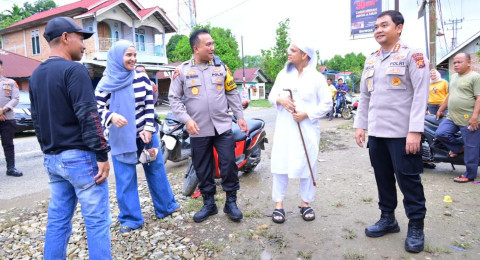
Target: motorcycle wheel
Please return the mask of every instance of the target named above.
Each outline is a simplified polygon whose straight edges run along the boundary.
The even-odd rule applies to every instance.
[[[193,194],[193,193],[197,187],[198,183],[198,181],[194,167],[191,159],[189,159],[189,163],[187,169],[185,180],[182,190],[182,194],[185,196],[189,196]]]
[[[166,163],[168,159],[169,152],[167,148],[166,147],[165,142],[163,140],[159,140],[161,141],[160,146],[161,146],[160,149],[162,153],[163,159],[164,164],[166,164]]]
[[[342,117],[346,120],[348,120],[352,118],[352,109],[350,108],[345,108],[347,109],[343,109],[342,113]]]
[[[257,143],[253,149],[253,150],[248,159],[246,164],[245,164],[243,168],[243,172],[247,173],[253,171],[261,160],[261,150]]]

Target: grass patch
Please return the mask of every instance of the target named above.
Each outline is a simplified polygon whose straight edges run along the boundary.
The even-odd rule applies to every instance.
[[[337,208],[343,207],[345,205],[341,202],[337,202],[337,203],[330,204],[330,206],[333,206]]]
[[[265,237],[267,238],[269,242],[277,246],[279,249],[287,246],[287,242],[284,234],[277,231],[278,232],[271,233],[267,233]]]
[[[297,257],[301,258],[302,259],[312,259],[312,256],[313,252],[311,251],[304,252],[302,251],[297,251]]]
[[[210,241],[204,241],[201,246],[208,250],[213,252],[218,253],[222,251],[224,247],[225,246],[217,242],[217,244]]]
[[[345,233],[342,237],[345,239],[353,239],[357,237],[357,235],[351,230],[347,228],[343,228],[342,230],[348,233],[346,235]]]
[[[352,130],[353,128],[353,121],[350,121],[346,122],[346,123],[336,127],[336,129],[347,130]]]
[[[162,114],[158,114],[157,117],[159,119],[163,121],[164,119],[165,121],[166,115]]]
[[[373,198],[369,197],[365,197],[361,199],[363,200],[361,201],[366,202],[372,202]]]
[[[467,242],[462,242],[454,241],[452,244],[453,246],[458,247],[464,249],[469,249],[471,248],[471,244]]]
[[[423,251],[431,254],[450,253],[450,251],[445,249],[441,247],[432,247],[429,245],[425,245],[425,247]]]
[[[271,105],[267,99],[261,99],[259,100],[251,100],[249,106],[254,107],[271,107]]]
[[[187,202],[186,208],[187,212],[196,212],[200,210],[203,206],[203,201],[199,198],[195,199],[189,199]]]
[[[256,209],[255,209],[252,211],[243,213],[243,216],[249,218],[247,217],[257,218],[261,217],[261,216],[260,212]]]
[[[355,260],[361,260],[365,259],[365,255],[359,252],[345,252],[343,255],[344,259]]]

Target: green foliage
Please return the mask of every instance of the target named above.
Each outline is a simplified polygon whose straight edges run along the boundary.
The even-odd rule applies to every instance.
[[[215,55],[219,56],[222,61],[229,67],[232,73],[241,66],[241,61],[239,57],[238,43],[235,38],[230,29],[226,29],[218,27],[211,27],[210,25],[202,26],[198,25],[193,28],[193,31],[201,28],[205,28],[209,30],[212,37],[215,43]],[[189,42],[189,38],[182,38],[177,44],[174,51],[172,53],[172,59],[176,61],[184,61],[190,59],[192,56],[192,51]]]
[[[290,44],[290,40],[288,35],[289,25],[290,21],[288,17],[286,20],[279,23],[279,26],[276,31],[276,44],[272,49],[268,50],[261,50],[262,55],[264,59],[262,64],[262,68],[265,73],[270,80],[274,81],[279,72],[281,71],[288,59],[288,55],[287,51]]]
[[[359,86],[360,80],[363,70],[363,68],[366,58],[362,53],[357,54],[357,55],[352,52],[347,54],[343,57],[340,55],[335,55],[332,59],[321,62],[326,66],[327,66],[328,70],[335,70],[343,72],[345,71],[349,72],[358,77],[353,78],[355,86]]]
[[[262,66],[262,62],[263,60],[262,56],[258,55],[250,56],[252,55],[246,55],[245,57],[244,55],[244,59],[245,67],[247,68],[258,67]]]
[[[52,0],[37,0],[33,5],[27,2],[25,2],[23,7],[21,7],[16,4],[14,4],[11,10],[6,10],[0,13],[0,29],[3,29],[11,25],[31,16],[31,15],[51,9],[57,7],[56,3]]]
[[[177,59],[175,55],[172,53],[174,52],[177,45],[181,40],[185,38],[187,41],[188,43],[188,37],[184,35],[177,34],[173,36],[172,36],[167,44],[166,49],[166,51],[169,62],[182,61],[184,60]]]

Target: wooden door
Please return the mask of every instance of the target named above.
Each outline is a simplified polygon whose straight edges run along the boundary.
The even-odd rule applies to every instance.
[[[108,51],[112,45],[111,31],[109,26],[108,24],[104,22],[99,22],[97,28],[98,34],[100,47],[100,51]]]

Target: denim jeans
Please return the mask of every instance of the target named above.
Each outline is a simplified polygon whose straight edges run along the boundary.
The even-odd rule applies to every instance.
[[[478,167],[480,152],[480,130],[472,131],[468,130],[466,126],[457,126],[452,120],[446,119],[441,122],[436,132],[435,137],[441,142],[450,150],[455,153],[458,153],[462,146],[464,146],[464,162],[466,167],[466,171],[464,174],[464,176],[471,179],[476,179],[478,172]],[[458,141],[453,135],[455,133],[459,131],[460,130],[462,135],[463,143]]]
[[[81,211],[84,218],[87,235],[88,250],[90,259],[112,259],[111,254],[111,243],[110,230],[111,220],[109,203],[108,182],[106,181],[100,184],[96,184],[94,178],[98,171],[95,154],[91,152],[73,149],[62,152],[58,154],[45,154],[44,159],[44,165],[49,177],[49,184],[51,196],[48,209],[48,219],[45,237],[44,255],[44,259],[66,259],[67,247],[70,236],[72,232],[72,219],[78,200],[81,205]]]
[[[112,158],[116,181],[116,191],[118,204],[120,211],[118,219],[122,226],[127,226],[133,229],[137,229],[143,225],[144,220],[142,215],[138,191],[136,164],[129,164],[118,161],[113,155]],[[142,165],[144,169],[145,175],[155,210],[155,213],[158,218],[163,218],[174,212],[179,206],[176,202],[167,177],[165,168],[160,149],[156,160],[150,163]],[[153,132],[152,137],[153,146],[158,148],[159,144],[158,135]],[[140,139],[137,139],[138,152],[142,150],[144,145]]]
[[[340,111],[340,109],[343,103],[343,99],[346,98],[342,95],[343,96],[338,96],[336,100],[336,113],[338,114],[342,113]]]

